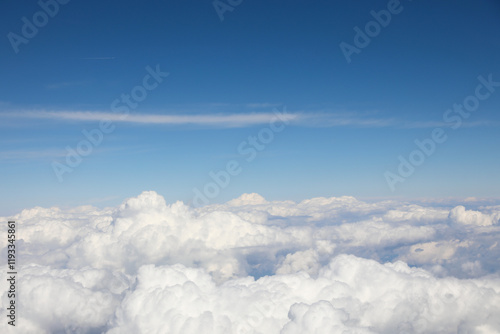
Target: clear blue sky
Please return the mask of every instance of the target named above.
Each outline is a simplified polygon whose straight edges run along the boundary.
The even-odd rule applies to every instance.
[[[467,2],[401,1],[398,14],[391,14],[391,21],[347,62],[339,45],[344,42],[354,46],[355,27],[362,29],[375,18],[369,12],[387,9],[389,1],[244,1],[219,17],[211,1],[72,1],[59,5],[59,11],[45,21],[37,2],[8,0],[2,3],[0,56],[0,171],[1,179],[0,211],[7,215],[31,206],[113,205],[144,190],[155,190],[169,201],[192,201],[194,188],[202,189],[211,179],[208,172],[225,169],[228,161],[236,160],[242,169],[210,202],[220,202],[254,191],[269,199],[301,199],[319,196],[394,197],[499,197],[500,87],[489,95],[458,129],[443,121],[445,111],[475,93],[479,75],[500,82],[500,4],[496,1]],[[161,71],[170,73],[122,120],[114,119],[112,128],[71,173],[65,173],[61,183],[53,169],[54,161],[64,165],[68,147],[75,148],[85,138],[81,131],[99,129],[99,120],[117,115],[112,103],[138,86],[158,64]],[[392,192],[384,176],[386,170],[396,174],[400,155],[407,158],[416,147],[414,140],[430,138],[434,128],[443,128],[448,138]],[[237,147],[267,127],[274,108],[281,111],[285,106],[291,120],[250,163]],[[23,25],[34,22],[34,14],[40,26],[37,33],[18,44],[16,53],[9,38],[11,32],[23,38]],[[153,77],[147,83],[156,86]]]

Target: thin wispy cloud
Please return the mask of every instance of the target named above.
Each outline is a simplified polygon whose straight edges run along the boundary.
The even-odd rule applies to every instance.
[[[363,114],[352,112],[339,112],[341,113],[327,112],[314,113],[308,112],[301,112],[302,118],[302,125],[313,127],[351,127],[372,128],[393,127],[399,125],[397,120],[389,118],[380,118],[368,117]]]
[[[185,125],[198,125],[228,127],[242,127],[269,123],[269,122],[278,118],[277,114],[271,113],[222,114],[199,115],[172,115],[150,114],[120,114],[107,112],[69,111],[54,112],[56,111],[30,111],[26,112],[19,112],[13,113],[11,112],[0,114],[4,116],[37,119],[48,119],[64,121],[82,121],[86,122],[106,120],[116,122],[146,124]],[[284,113],[279,115],[279,119],[283,121],[293,121],[301,116],[297,114]]]
[[[37,161],[50,161],[67,157],[68,153],[67,149],[60,148],[32,149],[26,148],[28,149],[8,150],[0,150],[0,162],[5,163],[15,163]],[[127,152],[127,154],[134,154],[156,150],[152,148],[146,148],[135,145],[130,146],[121,146],[103,147],[95,148],[93,152],[95,154],[118,154],[121,152]]]
[[[83,57],[79,59],[86,60],[112,60],[116,58],[117,57]]]
[[[454,125],[454,123],[433,121],[412,121],[408,122],[402,122],[400,126],[402,128],[412,129],[423,128],[435,128],[442,127],[446,128]],[[481,120],[477,121],[465,122],[461,123],[460,127],[467,128],[479,127],[490,126],[499,126],[500,123],[496,121]]]
[[[64,88],[83,85],[87,82],[82,81],[78,81],[76,82],[62,82],[47,84],[46,83],[45,88],[51,90]]]
[[[0,151],[0,161],[5,162],[16,162],[32,160],[39,160],[48,159],[61,158],[65,156],[66,152],[62,149],[50,149],[32,150],[26,149],[28,150],[10,150]]]
[[[39,119],[48,119],[60,121],[74,121],[89,122],[107,120],[119,123],[154,124],[175,125],[196,125],[220,127],[241,127],[267,124],[273,120],[277,120],[285,121],[297,126],[320,127],[337,127],[341,126],[362,127],[384,127],[396,125],[395,121],[388,119],[365,118],[355,115],[316,113],[306,112],[280,113],[278,117],[276,113],[255,113],[209,114],[171,115],[155,114],[120,114],[109,112],[75,111],[24,111],[26,112],[6,113],[0,114],[6,116],[22,118]]]
[[[411,129],[445,127],[451,127],[453,123],[434,121],[408,121],[391,118],[384,118],[368,117],[364,114],[353,112],[345,112],[337,113],[300,111],[296,112],[286,112],[278,114],[273,112],[261,113],[226,113],[204,114],[122,114],[110,112],[88,111],[55,111],[36,110],[32,111],[0,112],[0,118],[44,119],[58,121],[83,122],[93,122],[106,120],[118,123],[150,124],[179,126],[188,125],[233,128],[268,124],[271,120],[285,121],[293,126],[316,127],[340,127],[363,128],[388,128]],[[482,120],[471,122],[463,122],[462,127],[500,126],[500,122]]]
[[[245,105],[248,108],[270,108],[277,107],[283,104],[275,103],[249,103]]]

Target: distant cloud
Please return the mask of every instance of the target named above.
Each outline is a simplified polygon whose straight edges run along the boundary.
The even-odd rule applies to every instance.
[[[222,114],[193,114],[175,115],[153,114],[129,114],[127,115],[109,112],[77,111],[25,111],[27,112],[4,113],[0,115],[21,118],[48,119],[66,121],[98,121],[106,119],[115,122],[119,122],[143,124],[188,125],[199,125],[221,127],[241,127],[266,124],[277,117],[275,113],[270,112],[266,113],[244,113]],[[296,125],[316,127],[334,127],[341,126],[364,127],[387,127],[395,124],[394,120],[374,119],[365,118],[354,115],[297,112],[293,113],[285,112],[287,113],[280,113],[280,119]]]
[[[368,117],[363,114],[351,112],[331,113],[326,112],[314,113],[302,112],[303,118],[303,125],[314,127],[356,127],[371,128],[392,127],[397,126],[398,122],[393,119]]]
[[[112,60],[116,58],[117,57],[82,57],[84,58],[80,58],[78,59],[87,60]]]
[[[48,119],[62,121],[70,121],[93,122],[103,120],[108,120],[119,123],[179,125],[192,125],[231,128],[264,125],[277,118],[275,112],[252,112],[195,114],[191,113],[179,114],[122,114],[110,112],[90,111],[57,111],[33,110],[31,111],[11,111],[0,113],[0,117],[40,119]],[[451,123],[427,121],[405,121],[392,118],[378,118],[361,113],[349,112],[319,112],[298,111],[280,113],[280,119],[296,126],[315,127],[341,127],[364,128],[406,128],[411,129],[445,127],[451,127]],[[464,123],[462,127],[500,126],[499,122],[482,120],[474,122]],[[56,87],[64,87],[63,82]],[[266,108],[271,108],[271,104],[269,104]],[[67,82],[66,86],[71,85]]]
[[[5,163],[20,163],[36,160],[52,160],[66,157],[68,153],[67,151],[62,149],[49,148],[47,149],[30,149],[8,150],[0,151],[0,162]],[[137,148],[134,146],[132,147],[128,147],[96,148],[95,152],[106,153],[135,149]]]
[[[445,128],[450,127],[455,123],[438,122],[434,121],[411,121],[409,122],[401,122],[400,127],[403,128],[413,129],[420,128],[434,128],[441,127]],[[484,121],[464,122],[462,123],[461,127],[466,128],[486,126],[499,126],[500,123],[495,121],[488,121],[482,120]]]
[[[0,161],[6,162],[7,161],[16,162],[37,159],[35,160],[42,159],[51,159],[64,157],[66,152],[61,149],[46,149],[42,150],[16,150],[0,151]]]
[[[28,111],[30,112],[7,113],[3,113],[5,116],[31,118],[36,119],[46,119],[76,121],[92,121],[109,120],[115,122],[121,122],[145,124],[189,125],[202,125],[226,127],[238,127],[249,126],[268,123],[277,117],[275,113],[257,113],[235,114],[186,115],[171,115],[149,114],[132,114],[126,115],[108,112],[65,111],[60,112],[42,111]],[[297,114],[282,113],[280,117],[283,120],[292,121],[301,116]]]
[[[84,84],[87,83],[83,81],[80,81],[76,82],[63,82],[47,84],[46,83],[45,88],[51,90],[64,88],[68,87],[79,86]]]
[[[275,103],[249,103],[245,105],[247,106],[245,107],[250,108],[270,108],[277,107],[283,104]]]

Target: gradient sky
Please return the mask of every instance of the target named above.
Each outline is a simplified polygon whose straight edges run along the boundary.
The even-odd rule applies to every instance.
[[[341,42],[354,44],[355,28],[374,20],[370,12],[386,9],[389,1],[246,1],[224,13],[221,21],[211,1],[69,1],[15,52],[8,37],[11,32],[22,37],[23,16],[30,22],[42,8],[36,2],[8,0],[2,4],[0,30],[3,36],[0,45],[0,168],[1,182],[0,209],[4,216],[32,206],[114,205],[145,190],[155,190],[169,201],[192,201],[194,188],[202,189],[210,180],[209,172],[223,170],[230,159],[239,162],[242,170],[211,202],[222,202],[245,193],[256,192],[271,200],[350,195],[362,198],[386,198],[499,197],[500,88],[484,100],[456,131],[442,122],[445,111],[475,92],[480,74],[500,82],[500,4],[496,1],[469,2],[401,1],[401,11],[348,63],[339,46]],[[142,84],[148,68],[157,67],[170,74],[122,121],[113,122],[114,130],[60,182],[53,169],[53,162],[65,163],[66,147],[74,148],[85,138],[81,131],[99,129],[99,120],[116,113],[111,106],[114,100]],[[414,140],[429,138],[434,128],[443,127],[448,137],[393,193],[384,179],[385,171],[397,172],[400,155],[407,158],[416,147]],[[285,109],[294,118],[250,163],[236,150],[240,144],[266,127],[274,109]],[[173,115],[178,122],[173,124],[164,116]]]

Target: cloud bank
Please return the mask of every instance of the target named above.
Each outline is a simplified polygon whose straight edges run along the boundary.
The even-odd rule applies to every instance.
[[[181,202],[169,204],[157,193],[150,191],[126,200],[119,207],[102,209],[86,206],[63,210],[58,208],[30,208],[2,221],[14,218],[17,222],[18,272],[18,323],[14,331],[6,322],[7,282],[1,281],[0,332],[33,333],[302,333],[500,333],[500,268],[499,264],[500,206],[491,205],[478,207],[426,205],[388,201],[368,203],[352,197],[314,198],[297,203],[290,201],[268,201],[258,194],[247,194],[223,204],[216,204],[194,209]],[[2,258],[6,258],[6,238],[1,238]],[[6,266],[1,266],[2,278],[7,274]],[[2,235],[7,235],[6,224],[2,224]]]

